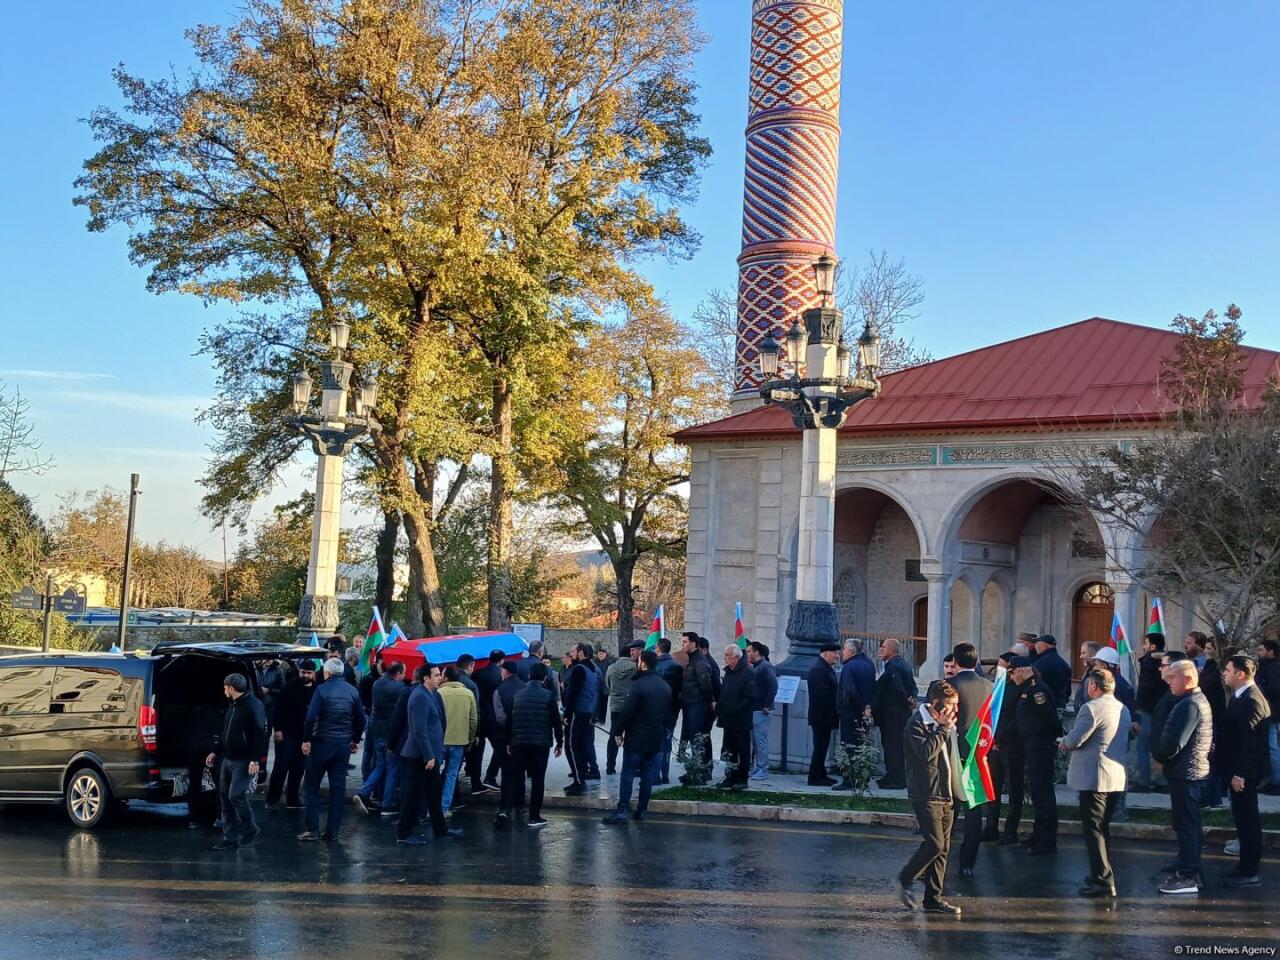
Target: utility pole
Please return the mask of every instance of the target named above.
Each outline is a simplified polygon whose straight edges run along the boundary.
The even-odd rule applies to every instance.
[[[222,526],[223,566],[223,586],[224,590],[223,601],[223,609],[229,609],[229,590],[227,546],[226,523],[224,519]]]
[[[53,576],[47,573],[45,594],[43,606],[43,632],[42,651],[48,653],[50,649],[51,623],[54,598],[53,593]]]
[[[117,646],[122,653],[125,649],[127,624],[130,601],[132,547],[134,535],[137,498],[140,492],[139,485],[140,475],[135,473],[131,475],[130,495],[120,601]]]

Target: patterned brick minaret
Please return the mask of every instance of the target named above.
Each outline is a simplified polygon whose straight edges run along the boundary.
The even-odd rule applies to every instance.
[[[843,0],[754,0],[746,158],[742,253],[739,258],[738,314],[735,391],[748,404],[759,381],[757,344],[772,331],[784,332],[802,311],[817,304],[812,265],[817,255],[834,251],[836,213]]]

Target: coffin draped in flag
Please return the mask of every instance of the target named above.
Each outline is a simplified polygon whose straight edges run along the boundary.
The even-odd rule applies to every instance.
[[[461,655],[468,654],[475,658],[477,670],[488,664],[490,653],[494,650],[501,650],[505,657],[519,659],[528,655],[528,644],[514,633],[490,631],[480,633],[417,639],[407,639],[382,647],[381,656],[384,662],[402,662],[409,673],[425,662],[441,666],[455,664]]]
[[[998,719],[1005,690],[1007,669],[1003,667],[998,667],[992,691],[984,702],[967,732],[966,739],[969,745],[968,755],[962,766],[962,782],[966,799],[970,807],[994,801],[996,794],[987,758],[994,740],[994,726]]]

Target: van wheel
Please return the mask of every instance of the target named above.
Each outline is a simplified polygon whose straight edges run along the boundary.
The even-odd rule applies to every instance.
[[[97,826],[104,818],[110,806],[110,790],[104,777],[96,768],[86,766],[75,770],[68,779],[64,793],[66,811],[70,819],[75,826],[82,829],[91,829]]]

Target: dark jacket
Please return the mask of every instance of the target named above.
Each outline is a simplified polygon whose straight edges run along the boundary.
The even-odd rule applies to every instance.
[[[1230,780],[1237,776],[1242,777],[1247,784],[1256,786],[1268,777],[1270,765],[1268,736],[1271,713],[1268,704],[1256,681],[1239,696],[1232,695],[1227,702],[1216,743],[1215,759],[1229,787]]]
[[[434,760],[438,763],[443,759],[445,718],[444,706],[435,692],[418,683],[409,696],[407,709],[408,723],[407,735],[400,753],[401,758],[424,761]]]
[[[959,696],[957,723],[958,750],[962,761],[967,759],[969,751],[968,732],[986,700],[993,690],[993,684],[972,670],[962,670],[953,676],[949,681],[956,690]]]
[[[1118,672],[1114,672],[1115,688],[1114,695],[1117,700],[1129,710],[1131,719],[1136,719],[1135,713],[1137,709],[1136,693],[1131,683]]]
[[[728,731],[748,731],[752,729],[752,714],[757,697],[754,671],[745,656],[740,656],[734,669],[726,669],[722,677],[720,696],[717,706],[718,725]]]
[[[479,730],[481,736],[495,736],[494,729],[495,722],[493,706],[493,695],[502,682],[502,673],[499,665],[491,663],[484,668],[473,672],[472,679],[477,690],[479,714]]]
[[[1021,753],[1022,741],[1017,729],[1016,716],[1021,696],[1031,685],[1018,686],[1010,676],[1007,680],[994,733],[996,748],[1007,755]]]
[[[1205,666],[1199,670],[1199,686],[1209,704],[1214,723],[1220,723],[1225,712],[1227,701],[1227,692],[1218,663],[1211,657],[1206,657]]]
[[[370,698],[371,702],[368,730],[370,736],[385,741],[389,732],[397,703],[404,686],[403,682],[395,679],[387,674],[378,678],[372,686]]]
[[[1071,699],[1071,688],[1072,672],[1070,667],[1054,647],[1036,658],[1034,665],[1042,681],[1052,695],[1055,707],[1060,710],[1067,706]]]
[[[344,740],[356,743],[361,739],[365,724],[365,715],[355,686],[331,678],[319,686],[312,697],[304,725],[304,740]]]
[[[1138,680],[1136,694],[1136,709],[1147,714],[1153,713],[1162,696],[1170,690],[1160,674],[1162,658],[1159,654],[1144,654],[1138,661]]]
[[[632,683],[627,699],[619,710],[614,713],[611,734],[625,736],[624,745],[627,750],[645,754],[657,753],[663,749],[666,720],[672,709],[672,696],[670,685],[654,671],[641,671]]]
[[[861,720],[866,708],[870,706],[874,696],[876,679],[874,665],[865,653],[861,652],[844,661],[840,673],[838,685],[838,709],[842,718]]]
[[[221,752],[223,759],[241,761],[257,761],[267,755],[267,725],[265,709],[260,701],[252,694],[246,693],[229,703],[225,713],[222,736],[216,752]]]
[[[701,650],[689,655],[688,663],[684,670],[681,689],[682,703],[686,705],[701,703],[710,703],[715,697],[715,686],[708,660],[701,652]]]
[[[917,688],[913,672],[900,655],[884,663],[883,671],[877,680],[872,702],[873,716],[878,726],[906,724],[909,714],[917,705]]]
[[[286,681],[284,670],[278,662],[273,665],[262,669],[259,674],[259,679],[263,694],[262,701],[270,722],[278,699],[284,688]]]
[[[531,682],[521,687],[514,696],[510,724],[510,741],[512,746],[532,748],[550,748],[553,742],[557,747],[563,744],[563,734],[559,711],[555,697],[547,687]]]
[[[577,662],[567,672],[563,692],[563,707],[566,715],[580,714],[594,718],[600,696],[601,679],[599,674],[590,663]]]
[[[940,726],[924,718],[920,707],[912,712],[904,733],[905,766],[908,795],[913,800],[950,802],[964,794],[960,778],[960,760],[950,748],[950,733]]]
[[[367,714],[371,713],[372,705],[372,694],[373,688],[380,676],[375,676],[372,670],[360,678],[357,687],[361,702]]]
[[[291,740],[299,742],[303,739],[304,724],[310,703],[316,689],[316,684],[304,685],[298,677],[294,677],[286,685],[277,700],[273,726]]]
[[[659,655],[656,667],[656,671],[667,683],[672,693],[671,705],[668,719],[669,721],[677,715],[681,699],[681,693],[684,675],[684,667],[669,653]]]
[[[778,684],[776,672],[771,662],[765,659],[761,659],[752,666],[755,676],[755,690],[756,696],[753,711],[771,711],[777,694]]]
[[[1170,780],[1196,781],[1207,779],[1210,771],[1209,757],[1213,738],[1212,713],[1205,695],[1197,688],[1179,697],[1172,697],[1172,705],[1158,741],[1153,742],[1152,757],[1162,764],[1165,777]]]
[[[558,671],[548,668],[547,677],[542,685],[552,694],[558,709],[561,695]],[[541,662],[537,657],[528,656],[521,659],[518,663],[517,675],[521,681],[528,683],[531,678],[531,672],[534,664]]]
[[[1052,692],[1042,679],[1034,678],[1019,688],[1015,721],[1019,735],[1025,744],[1029,741],[1039,741],[1056,739],[1064,734]],[[1044,656],[1037,661],[1037,667]]]
[[[519,678],[518,673],[506,677],[494,694],[495,737],[505,742],[510,742],[511,726],[515,695],[527,684]]]
[[[478,688],[470,674],[464,672],[460,670],[458,672],[458,682],[468,689],[477,702],[477,710],[479,710],[480,693]]]
[[[1261,690],[1269,705],[1271,722],[1275,724],[1280,724],[1280,658],[1258,660],[1258,669],[1255,681],[1257,685]]]
[[[808,703],[808,726],[817,729],[831,730],[838,726],[837,698],[838,690],[838,683],[834,669],[819,657],[809,669],[806,676]]]
[[[398,755],[407,735],[408,725],[408,717],[407,710],[408,700],[414,689],[414,685],[402,683],[388,729],[386,741],[387,745]]]

